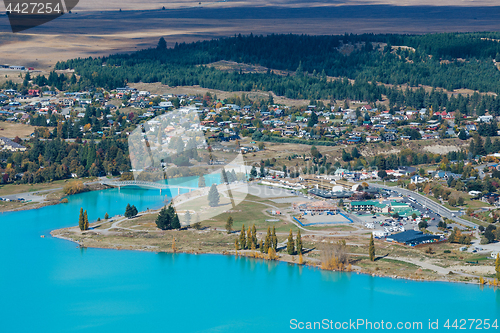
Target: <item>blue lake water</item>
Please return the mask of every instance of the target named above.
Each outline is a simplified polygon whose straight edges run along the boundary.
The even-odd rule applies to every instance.
[[[376,322],[423,322],[423,331],[428,331],[428,320],[439,320],[439,331],[456,331],[442,328],[446,319],[472,319],[500,319],[500,291],[471,285],[434,282],[415,282],[347,273],[327,272],[316,269],[280,263],[218,255],[189,255],[79,248],[73,243],[48,236],[52,229],[76,225],[80,207],[87,209],[90,221],[102,217],[107,211],[110,215],[123,214],[127,202],[136,205],[139,210],[159,207],[164,199],[157,190],[142,190],[135,188],[122,188],[78,194],[69,198],[69,203],[32,210],[0,214],[0,287],[0,332],[283,332],[290,331],[290,319],[296,319],[303,322],[327,319],[339,322],[361,319]],[[187,180],[196,186],[197,178]]]

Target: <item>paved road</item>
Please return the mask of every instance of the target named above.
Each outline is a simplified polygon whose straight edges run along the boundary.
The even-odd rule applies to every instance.
[[[28,202],[43,202],[45,199],[47,194],[49,194],[52,192],[57,191],[62,189],[62,187],[57,187],[59,188],[54,188],[50,189],[33,191],[14,194],[4,195],[1,197],[14,201],[19,199],[22,198]]]
[[[452,211],[445,207],[424,196],[413,191],[397,187],[393,187],[376,184],[370,183],[370,186],[381,188],[394,191],[403,195],[409,196],[416,200],[423,205],[436,212],[443,217],[453,220],[461,224],[474,228],[475,228],[479,225],[476,224],[458,217],[458,211]]]

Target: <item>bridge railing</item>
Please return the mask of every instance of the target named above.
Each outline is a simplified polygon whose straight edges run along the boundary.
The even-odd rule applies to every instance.
[[[153,182],[141,181],[104,181],[100,184],[111,186],[116,186],[120,187],[125,186],[129,186],[150,187],[160,189],[168,189],[172,188],[179,189],[187,189],[192,190],[199,189],[196,187],[180,186],[165,184],[161,184]]]

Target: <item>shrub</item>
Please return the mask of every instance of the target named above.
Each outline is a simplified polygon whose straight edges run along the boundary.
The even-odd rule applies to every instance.
[[[85,191],[85,187],[81,181],[77,181],[70,184],[67,184],[65,185],[63,190],[66,195],[71,195],[83,192]]]
[[[130,180],[134,180],[134,176],[132,172],[125,172],[120,176],[120,180],[123,181]]]
[[[423,228],[427,228],[428,226],[427,222],[426,221],[422,221],[418,223],[418,228],[423,229]]]

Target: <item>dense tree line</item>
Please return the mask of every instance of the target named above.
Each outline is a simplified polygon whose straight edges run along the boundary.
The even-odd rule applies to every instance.
[[[236,90],[249,91],[253,89],[272,91],[279,95],[295,98],[322,99],[331,98],[342,99],[346,98],[374,101],[384,93],[389,93],[390,89],[373,85],[367,82],[377,81],[389,84],[408,84],[415,86],[422,84],[448,89],[467,88],[482,91],[500,92],[500,73],[492,63],[492,59],[500,57],[500,43],[492,39],[498,34],[453,34],[447,33],[418,36],[402,35],[360,35],[314,36],[300,35],[238,36],[198,42],[177,44],[172,48],[152,48],[128,54],[118,54],[100,58],[75,59],[57,63],[56,69],[74,68],[81,77],[77,84],[82,89],[92,87],[116,88],[130,82],[160,82],[173,86],[198,84],[204,87],[232,91]],[[265,74],[244,74],[241,70],[230,74],[203,65],[220,60],[230,60],[242,63],[257,64],[273,69],[295,72],[295,75],[275,75],[271,69]],[[341,52],[340,46],[354,44],[360,46],[350,53]],[[326,80],[327,76],[355,79],[356,83],[352,84],[345,80]],[[404,45],[415,49],[391,48],[391,45]]]
[[[1,180],[4,183],[15,181],[23,183],[39,183],[49,181],[71,178],[73,173],[79,177],[88,176],[99,176],[107,174],[119,175],[122,171],[128,171],[130,167],[128,156],[128,144],[126,140],[106,138],[97,143],[92,141],[84,143],[69,142],[56,138],[52,140],[41,140],[37,138],[28,142],[29,150],[22,152],[6,153],[4,165],[5,172]],[[16,175],[22,174],[20,180]]]

